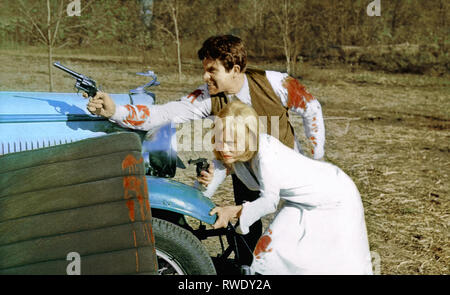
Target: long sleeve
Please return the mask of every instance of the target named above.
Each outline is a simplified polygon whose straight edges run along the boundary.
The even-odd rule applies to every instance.
[[[313,148],[312,152],[314,159],[320,159],[324,156],[325,134],[325,128],[321,106],[318,100],[306,90],[305,86],[299,83],[296,79],[291,77],[287,74],[273,71],[266,71],[266,75],[275,92],[280,98],[283,105],[302,117],[305,135],[312,144]]]
[[[211,198],[217,190],[219,186],[223,183],[227,175],[227,170],[224,166],[221,161],[215,159],[212,161],[214,165],[214,173],[213,178],[211,182],[207,187],[205,191],[203,191],[203,195],[209,198]]]
[[[116,106],[116,113],[109,119],[113,122],[118,124],[123,127],[140,130],[148,130],[170,123],[184,123],[193,120],[205,118],[211,114],[211,99],[206,84],[201,86],[188,95],[183,97],[178,101],[174,101],[161,105],[123,105]]]
[[[276,166],[276,160],[279,155],[278,155],[277,151],[272,151],[261,149],[258,154],[255,165],[256,167],[255,175],[259,183],[260,191],[260,197],[254,201],[244,203],[242,211],[239,220],[239,226],[237,229],[238,233],[247,234],[251,225],[262,217],[268,214],[273,213],[276,211],[280,198],[280,181],[278,178],[279,174],[274,170]]]

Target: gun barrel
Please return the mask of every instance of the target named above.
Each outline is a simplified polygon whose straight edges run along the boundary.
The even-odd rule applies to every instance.
[[[207,159],[204,158],[200,158],[198,159],[194,159],[196,160],[192,159],[188,160],[188,164],[196,164],[201,163]]]
[[[53,65],[58,68],[64,71],[77,78],[78,79],[83,79],[84,77],[83,75],[73,71],[60,64],[59,62],[54,62]]]

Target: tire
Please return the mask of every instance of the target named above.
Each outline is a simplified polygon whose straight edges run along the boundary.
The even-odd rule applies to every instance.
[[[158,273],[162,275],[180,274],[181,275],[215,275],[216,271],[213,263],[204,245],[189,231],[179,226],[162,219],[152,218],[153,233],[155,237],[155,245],[158,262]]]

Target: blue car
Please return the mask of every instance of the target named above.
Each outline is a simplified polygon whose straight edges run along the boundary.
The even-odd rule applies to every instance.
[[[142,150],[146,171],[146,176],[152,213],[153,232],[155,239],[159,274],[217,274],[233,250],[233,246],[236,236],[231,225],[227,229],[215,230],[207,230],[205,224],[213,224],[217,216],[210,216],[209,212],[215,205],[195,187],[169,179],[175,175],[177,166],[183,168],[183,164],[177,156],[176,147],[176,129],[169,124],[149,133],[140,131],[126,130],[101,117],[90,114],[86,109],[86,103],[81,94],[73,93],[33,92],[0,92],[0,155],[35,149],[62,144],[124,131],[137,133],[142,141]],[[142,87],[133,90],[128,94],[110,94],[116,104],[150,104],[155,102],[155,95]],[[222,255],[211,258],[201,240],[211,236],[219,236],[222,247]],[[184,217],[190,216],[200,221],[200,227],[196,229],[191,228]],[[224,249],[221,235],[227,236],[229,247]]]

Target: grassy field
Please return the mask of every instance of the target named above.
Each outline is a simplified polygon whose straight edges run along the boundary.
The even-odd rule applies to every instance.
[[[436,77],[406,74],[390,74],[340,66],[321,68],[308,64],[303,64],[301,80],[321,102],[325,118],[326,132],[326,160],[336,164],[352,177],[360,190],[364,205],[371,250],[377,252],[381,259],[381,274],[449,274],[450,257],[449,232],[450,210],[449,206],[450,142],[450,76]],[[168,63],[166,59],[128,55],[82,54],[78,52],[57,52],[54,59],[71,68],[95,79],[106,92],[115,93],[125,92],[146,82],[145,78],[134,75],[138,72],[151,69],[156,72],[161,85],[154,89],[158,103],[174,100],[190,92],[201,83],[201,64],[196,59],[183,62],[183,78],[178,82],[175,64]],[[0,91],[48,91],[47,59],[44,51],[37,49],[21,50],[0,50]],[[54,92],[73,92],[74,81],[55,68],[54,77]],[[232,204],[233,200],[231,181],[227,180],[213,199],[218,204]],[[175,179],[190,184],[194,178],[194,167],[189,167],[185,170],[178,169]],[[298,135],[304,140],[301,118],[291,115],[292,121]],[[205,243],[213,255],[219,250],[218,240],[208,239]],[[184,160],[201,155],[211,157],[209,153],[182,152],[179,156]],[[283,70],[283,64],[255,64],[251,65],[266,69]],[[266,226],[270,220],[270,216],[263,219]],[[311,150],[305,145],[304,150]]]

